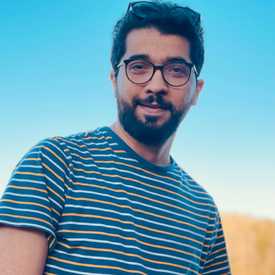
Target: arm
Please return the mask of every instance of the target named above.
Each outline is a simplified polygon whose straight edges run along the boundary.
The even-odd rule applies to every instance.
[[[215,275],[226,275],[231,274],[228,256],[226,246],[224,234],[219,214],[217,211],[216,221],[212,237],[210,237],[210,241],[209,245],[210,249],[207,256],[203,266],[202,274]]]
[[[48,242],[46,237],[44,233],[34,230],[13,227],[5,226],[0,226],[0,266],[1,274],[10,275],[16,274],[25,275],[41,275],[43,272],[48,250]]]
[[[55,234],[63,209],[68,175],[67,162],[67,158],[57,140],[51,139],[47,139],[32,148],[22,159],[18,164],[11,177],[3,196],[0,201],[0,275],[35,275],[42,274],[45,266],[46,258],[55,244],[57,239]]]

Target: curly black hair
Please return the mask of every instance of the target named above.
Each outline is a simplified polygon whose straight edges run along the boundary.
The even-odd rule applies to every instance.
[[[183,7],[173,3],[165,1],[151,1],[143,2],[144,3],[150,3],[153,7],[155,12],[153,14],[151,9],[142,8],[142,18],[132,10],[128,10],[124,16],[116,23],[113,32],[113,42],[111,54],[111,62],[116,76],[118,72],[117,67],[126,50],[126,40],[128,33],[135,29],[148,28],[156,28],[161,34],[172,34],[181,36],[188,40],[190,44],[190,57],[193,64],[195,64],[199,76],[204,62],[204,49],[203,28],[202,28],[199,14],[187,7]]]

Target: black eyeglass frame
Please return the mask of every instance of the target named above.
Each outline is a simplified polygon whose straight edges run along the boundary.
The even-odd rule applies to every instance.
[[[136,59],[130,58],[128,59],[122,60],[116,68],[119,69],[123,64],[124,62],[125,68],[125,72],[128,80],[133,83],[136,84],[145,84],[152,80],[153,77],[156,71],[159,70],[161,71],[162,77],[165,82],[166,83],[170,86],[175,87],[180,87],[186,85],[186,82],[187,84],[189,80],[193,69],[195,74],[196,80],[198,75],[197,70],[195,64],[185,61],[184,59],[180,60],[181,63],[183,63],[189,67],[189,75],[187,79],[183,84],[175,85],[172,84],[165,78],[163,70],[166,65],[173,63],[174,62],[169,62],[169,61],[163,64],[158,64],[156,65],[151,62],[147,60],[141,60],[151,65],[153,69],[151,77],[147,80],[143,82],[136,82],[134,81],[129,77],[127,67],[128,69],[128,64],[133,61],[137,61],[141,59]]]

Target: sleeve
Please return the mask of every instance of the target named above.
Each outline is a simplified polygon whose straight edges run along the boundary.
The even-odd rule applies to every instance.
[[[219,213],[216,208],[216,217],[213,219],[215,223],[211,225],[211,229],[215,229],[208,232],[211,232],[207,238],[207,252],[206,257],[204,261],[202,270],[202,274],[215,275],[225,275],[231,274],[229,261],[226,246],[224,234]]]
[[[53,248],[56,242],[56,237],[55,232],[57,228],[59,220],[62,214],[66,195],[66,191],[69,187],[70,183],[70,159],[67,151],[62,148],[61,143],[57,138],[44,140],[35,146],[23,157],[14,170],[3,195],[0,202],[0,223],[11,226],[28,228],[40,230],[45,233],[48,238],[49,246],[49,251]]]

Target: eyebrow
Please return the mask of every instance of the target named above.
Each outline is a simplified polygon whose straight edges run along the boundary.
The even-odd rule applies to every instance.
[[[176,56],[174,57],[170,57],[166,58],[164,62],[162,63],[173,62],[178,62],[191,63],[189,62],[184,58],[180,56]],[[142,54],[136,54],[134,55],[130,55],[128,59],[132,60],[141,59],[146,60],[151,62],[151,60],[149,56],[150,55]]]
[[[148,60],[149,62],[150,58],[148,55],[144,54],[137,54],[129,56],[129,58],[127,59],[133,60],[137,59],[141,59]]]

